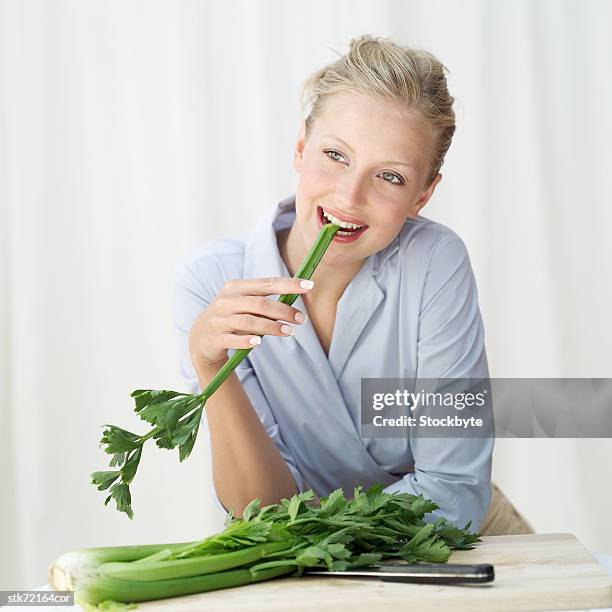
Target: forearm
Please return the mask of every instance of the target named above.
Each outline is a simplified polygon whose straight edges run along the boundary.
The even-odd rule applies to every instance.
[[[490,487],[492,438],[422,438],[415,439],[412,448],[415,458],[414,473],[408,473],[401,479],[385,487],[385,491],[391,493],[398,492],[422,495],[438,504],[439,508],[424,519],[432,522],[442,516],[461,529],[470,520],[472,530],[477,530],[485,515],[490,501],[491,491]]]
[[[264,428],[235,372],[234,371],[207,401],[205,407],[211,442],[214,486],[221,503],[237,515],[241,515],[244,508],[255,497],[261,498],[262,505],[277,503],[284,497],[289,498],[298,491],[295,481],[286,463]],[[218,371],[218,367],[205,366],[194,364],[202,389],[208,384]]]

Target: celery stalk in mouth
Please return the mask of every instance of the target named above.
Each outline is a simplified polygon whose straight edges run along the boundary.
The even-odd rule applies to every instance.
[[[141,457],[144,444],[148,439],[154,439],[158,448],[171,449],[178,447],[180,463],[190,455],[194,446],[206,400],[214,393],[253,348],[236,350],[199,396],[168,390],[135,390],[130,394],[135,400],[135,410],[140,418],[153,426],[147,434],[139,435],[113,425],[105,424],[100,444],[112,456],[110,467],[115,469],[94,472],[91,476],[92,482],[99,490],[110,490],[105,505],[114,498],[118,510],[132,518],[131,495],[129,486],[135,476]],[[296,273],[294,278],[310,279],[330,244],[339,227],[330,223],[323,226],[315,242]],[[291,305],[297,299],[298,294],[279,295],[278,301]]]

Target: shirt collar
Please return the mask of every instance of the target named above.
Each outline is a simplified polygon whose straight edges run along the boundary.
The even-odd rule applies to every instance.
[[[370,256],[345,289],[338,302],[332,340],[327,358],[309,318],[305,324],[296,326],[294,330],[293,340],[299,344],[321,372],[322,380],[327,380],[331,384],[336,384],[349,358],[360,335],[384,299],[385,292],[376,277],[382,266],[399,249],[399,236],[383,250]],[[256,226],[246,241],[243,271],[243,278],[284,277],[291,276],[279,252],[276,234],[277,230],[291,226],[295,218],[295,196],[289,196],[273,207]],[[306,312],[306,307],[299,295],[294,304],[297,309]]]

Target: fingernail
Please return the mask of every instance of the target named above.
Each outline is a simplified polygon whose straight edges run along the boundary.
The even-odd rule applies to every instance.
[[[259,345],[261,342],[261,338],[257,336],[256,336],[249,338],[249,343],[253,345]]]
[[[281,328],[282,333],[283,333],[287,335],[292,335],[293,333],[293,329],[291,326],[287,325],[282,325]]]
[[[295,315],[295,320],[299,323],[304,323],[306,319],[305,315],[301,312],[297,312]]]
[[[303,280],[300,282],[300,286],[305,289],[312,289],[314,285],[314,282],[311,280]]]

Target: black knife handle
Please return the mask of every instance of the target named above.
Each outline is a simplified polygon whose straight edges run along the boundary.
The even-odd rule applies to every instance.
[[[401,564],[385,564],[380,566],[380,579],[389,582],[412,582],[436,584],[465,583],[486,583],[494,580],[494,567],[490,564],[422,564],[417,565]],[[393,575],[396,571],[403,575]]]

